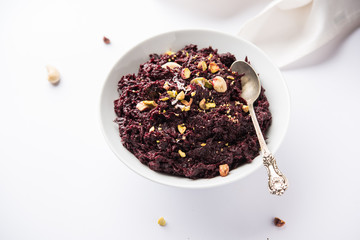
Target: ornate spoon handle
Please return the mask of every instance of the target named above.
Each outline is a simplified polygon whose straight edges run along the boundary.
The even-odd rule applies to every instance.
[[[287,179],[282,173],[279,169],[276,163],[276,160],[269,150],[267,146],[259,125],[257,120],[253,106],[253,104],[249,104],[249,109],[250,113],[254,126],[261,148],[261,151],[263,155],[263,163],[267,170],[268,174],[268,184],[269,190],[271,194],[282,195],[284,192],[288,187],[288,181]]]
[[[275,157],[270,153],[268,154],[263,156],[263,163],[267,170],[268,174],[268,185],[270,193],[278,195],[282,195],[284,192],[288,187],[288,183],[287,179],[278,168],[277,166]]]

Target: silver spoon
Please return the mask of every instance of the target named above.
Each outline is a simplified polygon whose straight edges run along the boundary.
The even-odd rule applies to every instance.
[[[287,179],[278,168],[276,163],[276,159],[269,150],[267,146],[259,125],[256,117],[254,109],[253,104],[259,96],[261,91],[261,86],[260,81],[256,73],[251,66],[247,63],[243,61],[236,61],[231,65],[230,69],[241,74],[246,74],[241,78],[242,90],[241,97],[246,100],[248,105],[251,118],[259,141],[263,158],[263,165],[267,168],[268,176],[268,185],[270,193],[278,195],[282,195],[288,187],[288,183]]]

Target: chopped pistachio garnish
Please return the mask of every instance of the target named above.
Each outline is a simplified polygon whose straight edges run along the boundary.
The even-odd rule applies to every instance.
[[[166,101],[170,99],[168,97],[164,97],[158,100],[162,101]]]
[[[170,88],[169,83],[167,82],[165,82],[163,86],[164,89],[169,90]]]
[[[192,79],[190,82],[190,84],[194,84],[204,87],[205,83],[205,80],[207,80],[203,77],[199,77]]]
[[[205,104],[206,108],[206,109],[215,108],[216,106],[216,104],[214,103],[207,103]]]
[[[203,99],[199,102],[199,107],[204,110],[206,109],[206,99],[205,98]]]
[[[225,78],[227,78],[233,80],[234,80],[234,77],[230,75]]]
[[[185,94],[182,90],[176,97],[176,99],[181,101],[182,100],[185,98]]]
[[[211,89],[213,86],[209,80],[205,79],[204,84],[205,87]],[[211,92],[210,93],[211,95]]]
[[[242,108],[242,109],[244,112],[248,112],[249,111],[249,107],[247,105],[243,105]]]
[[[206,71],[207,67],[207,65],[205,61],[200,61],[197,66],[197,68],[203,71]]]
[[[226,92],[227,88],[227,85],[225,80],[220,76],[217,76],[212,79],[213,86],[216,91],[221,93]]]
[[[225,146],[228,146],[229,144],[230,143],[225,143]]]
[[[238,101],[235,101],[235,105],[240,105],[242,104]]]
[[[173,55],[175,53],[170,50],[168,50],[165,54],[169,55]]]
[[[210,62],[209,67],[209,68],[212,74],[213,73],[217,73],[215,72],[219,71],[219,66],[214,62]]]
[[[202,145],[203,147],[206,146],[206,143],[201,143],[201,147]]]
[[[163,113],[166,113],[166,110],[164,108]]]
[[[158,143],[161,141],[157,140],[155,141]]]
[[[158,104],[154,101],[151,101],[147,100],[145,101],[141,101],[146,105],[156,107],[157,105]]]
[[[186,131],[186,127],[185,124],[181,124],[176,127],[178,127],[178,131],[182,134]]]
[[[189,69],[188,68],[184,68],[184,70],[183,68],[180,74],[183,79],[188,79],[190,77],[191,73]]]
[[[149,132],[151,132],[155,130],[155,127],[153,125],[149,130]]]
[[[208,57],[208,61],[209,60],[213,57],[213,54],[211,52]]]
[[[163,129],[160,127],[158,127],[158,130],[161,131]]]
[[[158,224],[161,226],[165,226],[166,224],[166,222],[164,218],[162,217],[158,219]]]
[[[189,111],[190,110],[190,106],[186,106],[181,110],[184,111]]]
[[[167,91],[167,93],[170,97],[175,98],[176,98],[177,94],[177,91],[175,90],[171,90],[173,91]]]
[[[183,151],[179,150],[178,151],[179,155],[183,158],[187,156],[186,155]]]
[[[191,96],[195,96],[196,95],[196,91],[195,91],[191,93]]]

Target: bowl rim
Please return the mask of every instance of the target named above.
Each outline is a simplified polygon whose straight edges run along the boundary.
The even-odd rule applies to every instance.
[[[289,126],[291,111],[291,100],[289,90],[283,75],[279,69],[265,52],[254,44],[245,39],[238,36],[212,29],[206,29],[191,28],[187,29],[181,29],[161,32],[153,35],[141,41],[136,43],[126,51],[123,52],[108,73],[100,89],[100,95],[98,109],[99,112],[98,117],[102,134],[107,144],[118,159],[126,166],[134,172],[139,175],[154,182],[167,186],[176,187],[186,189],[205,189],[217,187],[236,182],[244,178],[259,169],[262,164],[262,161],[253,162],[248,164],[253,164],[254,166],[241,174],[238,178],[233,179],[221,178],[223,181],[214,181],[210,183],[196,185],[192,184],[170,183],[146,175],[139,172],[128,164],[120,155],[112,144],[106,133],[102,116],[102,101],[106,85],[112,73],[121,60],[132,51],[147,42],[157,38],[171,34],[182,33],[200,32],[215,34],[237,39],[244,42],[259,51],[263,56],[272,66],[280,77],[281,82],[285,90],[287,100],[286,103],[286,109],[287,113],[283,130],[279,138],[278,144],[271,150],[272,154],[275,154],[278,149],[281,145],[286,135]],[[198,179],[194,180],[183,177],[169,175],[154,171],[157,174],[166,175],[166,177],[177,177],[187,181],[208,180],[206,179]],[[261,152],[260,154],[255,158],[261,157]],[[143,164],[142,165],[147,168],[149,167]],[[124,147],[127,152],[128,150]]]

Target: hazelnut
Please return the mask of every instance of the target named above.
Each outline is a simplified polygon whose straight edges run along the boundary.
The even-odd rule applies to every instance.
[[[222,93],[227,91],[227,85],[225,81],[222,77],[218,76],[217,76],[213,78],[212,81],[213,86],[216,91]]]
[[[220,176],[224,177],[228,175],[229,171],[229,167],[228,164],[221,164],[223,165],[219,165],[219,170]]]
[[[182,66],[175,62],[168,62],[164,64],[160,67],[167,69],[165,68],[169,68],[172,69],[179,68]]]
[[[182,69],[180,74],[183,79],[188,79],[190,77],[191,73],[189,69],[190,68],[185,68],[183,69]]]
[[[210,62],[209,67],[209,68],[212,74],[213,73],[217,73],[215,72],[219,71],[220,68],[219,67],[215,62]]]
[[[60,80],[60,74],[58,70],[54,67],[50,65],[47,65],[46,68],[48,72],[48,81],[54,85],[56,85]]]
[[[205,61],[200,61],[197,66],[197,68],[203,71],[206,71],[207,67],[207,65]]]

